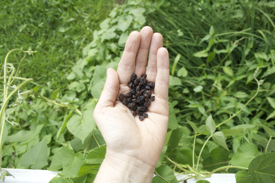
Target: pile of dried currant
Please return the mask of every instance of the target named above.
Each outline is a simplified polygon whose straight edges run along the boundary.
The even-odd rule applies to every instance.
[[[128,85],[131,89],[128,93],[119,95],[119,101],[120,101],[129,108],[134,116],[139,115],[139,118],[141,121],[148,117],[147,110],[148,112],[148,107],[150,106],[151,102],[155,100],[155,96],[151,96],[151,91],[155,86],[155,82],[147,81],[146,77],[148,75],[144,74],[139,78],[138,79],[136,74],[133,74]]]

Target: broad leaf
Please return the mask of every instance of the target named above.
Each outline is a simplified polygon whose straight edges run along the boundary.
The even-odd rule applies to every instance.
[[[192,128],[195,132],[196,133],[198,133],[198,129],[196,125],[194,125],[196,124],[188,120],[187,121]]]
[[[209,181],[205,180],[200,180],[195,183],[211,183]]]
[[[181,77],[186,77],[188,75],[188,71],[184,68],[186,67],[182,67],[179,71],[178,69],[177,75],[178,77],[183,76]]]
[[[55,89],[57,90],[54,90],[51,96],[51,99],[55,99],[56,98],[58,94],[60,89]]]
[[[252,144],[245,143],[239,147],[237,151],[233,156],[229,163],[235,166],[237,166],[248,167],[251,161],[258,155],[259,155],[258,149],[256,145]]]
[[[223,70],[227,75],[231,76],[235,75],[234,74],[233,70],[229,67],[223,67]]]
[[[169,140],[168,147],[168,151],[171,151],[172,149],[177,147],[180,140],[183,134],[184,130],[183,128],[178,128],[174,130],[173,130]]]
[[[220,145],[228,151],[229,151],[228,147],[225,140],[226,140],[225,136],[224,136],[223,132],[219,131],[221,132],[215,132],[213,136],[213,140],[218,144]]]
[[[258,156],[254,159],[252,161],[249,166],[249,173],[250,175],[240,181],[237,182],[240,183],[270,183],[275,182],[275,152],[271,153],[265,154]]]
[[[83,112],[82,116],[76,115],[72,116],[69,120],[67,124],[67,127],[70,132],[77,137],[82,140],[82,143],[84,143],[85,138],[90,134],[93,129],[95,125],[95,122],[93,116],[93,110],[87,110]],[[94,102],[94,108],[96,104]]]
[[[47,165],[48,163],[47,159],[48,157],[48,150],[47,145],[45,140],[42,140],[30,149],[23,155],[21,159],[20,164],[23,167],[28,168],[31,166],[32,169],[40,169]]]
[[[216,129],[216,125],[212,117],[212,115],[211,115],[207,118],[206,123],[207,130],[211,133],[209,134],[213,134],[214,133]]]
[[[271,137],[275,137],[275,131],[271,129],[267,126],[262,124],[262,125],[264,129]]]
[[[267,98],[267,99],[271,106],[275,109],[275,99],[268,97]]]
[[[178,123],[175,113],[173,106],[170,102],[169,105],[169,119],[168,128],[172,130],[176,129],[177,127],[178,129]]]
[[[180,85],[182,85],[181,80],[179,78],[172,76],[170,76],[169,82],[169,86]]]
[[[67,125],[67,123],[70,118],[73,111],[70,111],[68,115],[64,117],[64,120],[62,124],[57,133],[56,138],[57,139],[58,139],[60,135],[66,127]]]
[[[222,166],[226,166],[224,165],[228,164],[229,156],[229,152],[228,152],[220,147],[216,147],[218,148],[213,149],[210,154],[209,157],[205,158],[202,163],[203,163],[204,170],[205,169],[209,171],[211,171]]]
[[[63,151],[63,174],[64,178],[73,178],[77,176],[80,168],[83,163],[85,158],[84,158],[82,153],[79,153],[75,154],[70,150],[66,150],[68,151]]]
[[[157,172],[156,176],[153,178],[152,183],[167,183],[167,180],[170,183],[178,183],[178,182],[175,175],[174,174],[172,169],[167,165],[163,165],[158,168],[156,168],[155,172]],[[165,180],[162,179],[164,178]],[[161,176],[158,176],[159,175]]]
[[[164,146],[163,148],[160,156],[158,162],[156,166],[156,168],[160,167],[162,165],[163,157],[166,152],[167,148],[167,146]]]
[[[204,50],[197,52],[193,54],[195,57],[199,57],[200,58],[204,57],[208,57],[208,55],[207,50]]]
[[[86,164],[101,164],[103,161],[105,157],[106,151],[106,146],[100,146],[102,147],[95,148],[90,151],[87,156],[84,162]]]

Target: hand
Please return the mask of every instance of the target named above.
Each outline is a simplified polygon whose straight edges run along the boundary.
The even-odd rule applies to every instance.
[[[162,47],[162,36],[158,33],[153,34],[153,30],[149,27],[145,27],[139,32],[135,31],[130,34],[126,43],[123,55],[116,71],[112,69],[107,69],[107,79],[100,98],[94,112],[94,118],[98,127],[102,134],[107,146],[107,150],[105,158],[97,176],[95,182],[106,182],[110,181],[115,182],[151,182],[155,167],[157,163],[163,147],[167,130],[169,113],[168,100],[169,70],[169,60],[168,51]],[[155,82],[155,87],[153,93],[155,100],[150,104],[147,114],[149,116],[142,121],[140,121],[138,116],[133,116],[130,110],[117,99],[119,94],[128,92],[130,90],[127,84],[135,72],[139,77],[146,72],[147,80]],[[148,54],[149,52],[149,59],[147,65]],[[110,175],[111,171],[114,175]]]

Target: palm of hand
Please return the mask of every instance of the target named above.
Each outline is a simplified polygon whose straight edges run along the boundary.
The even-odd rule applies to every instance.
[[[155,166],[163,146],[167,129],[169,112],[168,111],[168,100],[169,64],[168,53],[164,48],[160,48],[162,45],[162,38],[160,34],[153,34],[151,29],[146,27],[141,30],[141,33],[134,32],[129,36],[124,53],[119,65],[117,73],[113,70],[109,69],[105,86],[98,104],[94,113],[95,120],[106,142],[107,148],[107,152],[113,156],[128,156],[139,160],[151,166]],[[120,93],[125,93],[129,91],[129,87],[127,87],[127,83],[134,72],[139,76],[145,72],[149,47],[150,49],[150,56],[147,69],[148,80],[154,81],[156,84],[154,95],[155,95],[155,101],[151,103],[148,113],[148,118],[141,122],[137,116],[134,117],[129,109],[116,99]],[[145,54],[147,56],[141,56]]]

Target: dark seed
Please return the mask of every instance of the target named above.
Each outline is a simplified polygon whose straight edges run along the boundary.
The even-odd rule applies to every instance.
[[[147,76],[147,74],[142,74],[141,77],[146,78]]]
[[[128,85],[130,87],[134,86],[133,85],[133,82],[129,82]]]
[[[134,84],[135,86],[139,84],[139,80],[137,78],[135,81],[134,79]]]
[[[131,78],[131,81],[134,81],[137,77],[138,76],[134,73]]]
[[[123,99],[122,102],[125,106],[127,103],[127,99]]]
[[[122,101],[124,97],[124,95],[122,94],[119,95],[119,100]]]
[[[151,89],[152,87],[152,90],[155,86],[155,83],[153,82],[148,82],[148,87],[149,85]]]
[[[128,98],[131,97],[131,93],[129,92],[124,95],[127,99]]]
[[[132,102],[136,103],[137,101],[138,100],[134,98],[133,100],[132,98]]]
[[[143,116],[139,116],[140,121],[143,121],[144,119],[144,117]]]
[[[137,92],[133,89],[129,92],[133,95],[137,94],[135,93]]]
[[[128,108],[132,108],[137,104],[133,103],[128,103],[127,106]]]
[[[145,88],[145,89],[150,90],[151,88],[148,84]]]
[[[153,96],[149,99],[152,101],[156,100],[155,99],[155,96]]]
[[[143,117],[146,118],[148,117],[148,114],[147,113],[143,113]]]
[[[135,116],[137,115],[137,112],[135,111],[131,111],[134,117]]]

